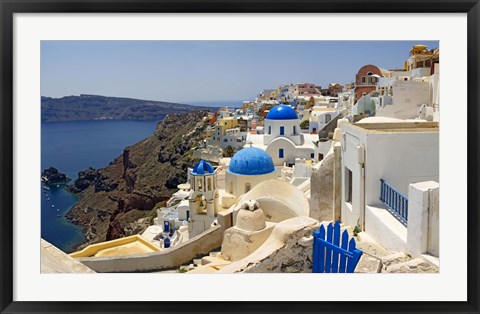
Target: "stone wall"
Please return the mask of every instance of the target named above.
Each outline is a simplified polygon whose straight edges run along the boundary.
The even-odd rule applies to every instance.
[[[94,273],[96,272],[87,267],[78,261],[43,239],[41,239],[40,254],[41,260],[40,271],[42,274],[47,273]]]
[[[408,220],[407,252],[417,258],[423,254],[428,253],[439,258],[439,183],[432,181],[425,182],[419,182],[409,185],[408,200],[409,198]]]
[[[322,160],[320,166],[312,172],[311,179],[310,217],[311,217],[320,221],[330,221],[334,219],[333,207],[334,203],[334,158],[335,160],[334,154],[330,153]]]
[[[206,255],[211,251],[221,246],[223,235],[225,229],[219,224],[184,243],[165,251],[150,253],[121,256],[99,257],[79,258],[78,260],[88,267],[97,272],[142,272],[163,270],[178,267],[190,261],[195,258]]]

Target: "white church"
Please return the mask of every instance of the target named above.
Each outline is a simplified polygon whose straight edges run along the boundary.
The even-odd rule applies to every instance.
[[[300,120],[294,109],[288,105],[279,105],[272,108],[266,116],[264,130],[264,134],[248,134],[247,139],[247,144],[266,151],[273,160],[274,166],[279,167],[284,165],[289,166],[294,165],[297,158],[307,159],[315,159],[315,146],[314,142],[318,141],[318,135],[314,134],[301,133],[300,124]]]

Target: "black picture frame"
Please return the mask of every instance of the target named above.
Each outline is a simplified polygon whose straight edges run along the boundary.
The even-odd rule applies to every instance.
[[[480,223],[478,212],[478,153],[479,119],[478,108],[480,104],[479,93],[479,25],[480,4],[478,0],[409,0],[397,1],[375,0],[358,1],[348,0],[262,0],[258,1],[246,0],[139,0],[110,1],[106,0],[0,0],[1,18],[1,68],[0,87],[1,103],[0,110],[1,124],[0,153],[0,232],[1,236],[0,283],[0,313],[143,313],[214,312],[256,312],[260,313],[275,312],[333,312],[337,313],[356,312],[433,312],[456,313],[479,313],[479,238],[478,227]],[[13,18],[15,13],[146,13],[144,12],[175,13],[296,13],[316,12],[323,13],[335,12],[342,13],[467,13],[468,61],[468,196],[468,271],[467,290],[468,300],[464,302],[271,302],[227,302],[177,302],[84,302],[19,302],[13,300],[13,207],[13,168],[14,162],[13,147]]]

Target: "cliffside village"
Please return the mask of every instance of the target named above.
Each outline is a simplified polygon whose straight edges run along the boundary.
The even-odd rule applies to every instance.
[[[359,68],[352,84],[331,83],[325,89],[312,83],[292,83],[261,91],[253,101],[243,101],[241,108],[222,108],[206,117],[204,122],[208,123],[203,140],[192,154],[199,160],[188,171],[188,181],[181,184],[164,207],[159,207],[153,224],[140,234],[92,245],[62,258],[76,265],[79,272],[153,272],[172,271],[192,273],[285,272],[312,272],[313,231],[336,221],[355,239],[363,254],[355,270],[360,273],[397,272],[439,272],[439,51],[420,44],[405,52],[405,62],[400,68],[387,70],[378,65],[367,64]],[[57,250],[45,242],[44,249]]]

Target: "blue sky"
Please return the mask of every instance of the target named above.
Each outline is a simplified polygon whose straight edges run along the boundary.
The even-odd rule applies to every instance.
[[[284,84],[303,82],[314,83],[323,87],[332,82],[347,83],[352,82],[358,69],[365,64],[374,64],[387,69],[402,68],[411,48],[415,44],[425,44],[431,49],[439,46],[439,41],[41,41],[41,96],[60,97],[69,95],[92,94],[186,103],[216,101],[230,101],[255,99],[256,94],[263,89],[272,89]]]

